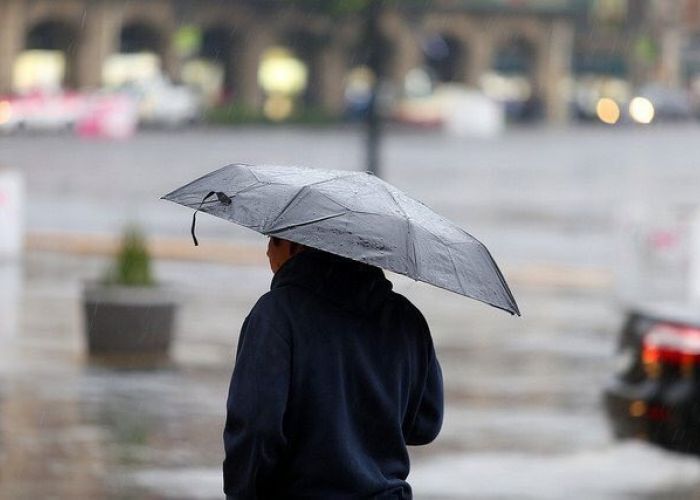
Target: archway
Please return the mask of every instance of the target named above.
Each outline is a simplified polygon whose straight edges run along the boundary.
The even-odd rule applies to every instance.
[[[119,51],[108,58],[104,65],[104,81],[109,86],[117,86],[132,82],[152,80],[162,76],[163,59],[166,45],[166,40],[158,28],[149,24],[140,22],[133,22],[123,25],[119,34]]]
[[[149,52],[162,55],[164,43],[162,37],[157,28],[145,23],[137,22],[133,22],[122,27],[120,34],[120,53],[125,53],[127,54]]]
[[[508,118],[514,121],[529,121],[543,118],[543,107],[541,98],[538,94],[536,75],[537,52],[534,44],[524,37],[520,36],[515,36],[508,39],[498,47],[494,54],[490,72],[483,76],[482,85],[486,93],[495,99],[504,103]]]
[[[16,90],[25,91],[34,89],[49,90],[55,90],[66,87],[73,88],[77,85],[76,64],[76,49],[79,44],[79,31],[71,24],[61,20],[45,20],[34,25],[27,33],[25,41],[25,50],[18,56],[13,68],[13,86]]]
[[[466,58],[466,51],[464,45],[455,37],[450,35],[434,34],[428,36],[423,39],[421,46],[423,52],[425,64],[433,80],[439,83],[460,82],[464,82],[465,78]]]
[[[240,91],[236,87],[240,71],[236,58],[236,49],[239,45],[239,35],[235,29],[225,25],[212,25],[199,32],[199,38],[198,48],[191,58],[184,63],[182,69],[182,78],[183,82],[199,89],[207,102],[212,105],[235,98]]]

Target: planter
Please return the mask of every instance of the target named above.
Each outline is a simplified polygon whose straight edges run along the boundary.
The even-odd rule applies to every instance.
[[[172,342],[177,303],[173,291],[162,287],[147,287],[108,285],[90,283],[85,286],[83,298],[86,337],[89,354],[93,356],[112,356],[130,358],[167,357]]]

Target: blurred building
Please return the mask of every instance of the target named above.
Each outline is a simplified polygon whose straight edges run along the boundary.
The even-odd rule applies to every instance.
[[[163,74],[199,86],[214,102],[224,97],[252,110],[268,106],[272,112],[284,112],[287,94],[308,106],[338,113],[347,105],[348,96],[372,78],[365,70],[367,50],[363,47],[364,23],[361,12],[347,11],[342,2],[305,0],[159,0],[141,1],[109,0],[0,0],[0,93],[25,90],[38,85],[73,88],[95,88]],[[459,83],[481,88],[500,99],[521,103],[523,116],[541,114],[554,123],[568,119],[573,82],[581,75],[609,75],[638,83],[655,77],[676,85],[684,78],[685,60],[700,67],[700,59],[691,50],[694,32],[700,33],[699,1],[627,0],[435,0],[430,2],[407,0],[386,4],[381,17],[385,74],[396,93],[419,92],[426,84]]]

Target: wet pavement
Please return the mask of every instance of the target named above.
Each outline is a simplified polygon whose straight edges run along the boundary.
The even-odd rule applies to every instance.
[[[30,251],[20,263],[0,263],[0,499],[48,498],[107,499],[221,498],[221,437],[226,393],[240,323],[258,296],[266,291],[271,276],[265,267],[178,261],[157,262],[157,277],[178,287],[182,302],[171,365],[157,370],[128,370],[94,364],[85,358],[80,299],[83,281],[99,277],[108,262],[102,257]],[[446,380],[447,406],[444,429],[435,443],[411,450],[411,480],[417,498],[439,499],[568,498],[700,498],[700,463],[694,458],[671,454],[638,442],[617,442],[611,437],[601,405],[601,392],[612,369],[615,338],[621,317],[614,290],[606,285],[561,287],[541,280],[517,279],[511,285],[525,317],[518,319],[462,297],[392,275],[396,287],[424,311],[432,330]],[[385,152],[388,179],[464,225],[488,244],[498,261],[513,270],[522,265],[558,263],[573,269],[615,269],[615,211],[624,204],[652,198],[656,203],[697,201],[700,176],[693,153],[698,127],[647,130],[514,131],[500,142],[466,140],[403,131],[390,135]],[[28,230],[37,235],[50,232],[115,233],[128,219],[138,219],[154,234],[188,237],[190,212],[155,199],[173,187],[230,161],[283,162],[351,169],[360,166],[359,135],[350,129],[313,133],[315,147],[308,147],[309,132],[295,129],[263,130],[146,133],[125,144],[81,141],[65,136],[0,138],[0,163],[23,169],[28,185]],[[201,216],[197,231],[205,253],[208,237],[239,241],[264,249],[263,238]]]
[[[388,133],[383,149],[383,177],[475,234],[489,246],[497,260],[558,263],[591,267],[610,266],[615,257],[617,216],[628,207],[642,205],[653,210],[667,205],[696,206],[700,180],[696,159],[700,151],[697,142],[700,124],[651,127],[584,127],[572,129],[518,128],[496,140],[458,138],[427,131],[398,130]],[[0,137],[0,165],[19,169],[25,174],[29,196],[27,219],[29,231],[118,232],[129,220],[137,220],[153,234],[186,236],[189,229],[189,210],[157,199],[163,194],[207,172],[233,162],[288,164],[347,170],[363,169],[363,134],[353,129],[240,128],[142,133],[127,143],[81,140],[70,135]],[[253,233],[209,217],[200,217],[197,233],[202,237],[251,240]]]
[[[80,297],[82,282],[99,274],[107,263],[103,258],[30,252],[22,267],[2,266],[3,284],[15,282],[15,290],[3,289],[18,313],[14,321],[0,320],[0,498],[182,498],[221,498],[221,433],[226,393],[238,330],[247,311],[269,284],[269,270],[257,266],[239,267],[200,263],[160,262],[157,275],[182,290],[177,339],[170,366],[155,370],[129,370],[92,364],[84,354]],[[690,492],[700,484],[700,465],[695,459],[669,454],[640,443],[614,443],[600,406],[600,393],[611,368],[617,312],[600,292],[521,286],[519,299],[526,316],[517,320],[484,305],[393,275],[395,286],[423,310],[431,326],[446,380],[447,408],[443,433],[433,445],[412,449],[412,481],[417,498],[655,498],[694,498]]]

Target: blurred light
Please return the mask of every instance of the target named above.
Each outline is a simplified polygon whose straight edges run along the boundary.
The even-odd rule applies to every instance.
[[[616,124],[620,117],[620,109],[617,103],[613,99],[607,98],[600,98],[596,106],[596,114],[601,121],[607,124]]]
[[[372,90],[376,79],[374,73],[366,66],[360,66],[351,70],[346,79],[345,96],[346,102],[360,104],[367,103],[371,97]]]
[[[103,82],[108,86],[116,87],[129,82],[142,82],[156,79],[161,74],[160,65],[161,67],[160,57],[153,53],[147,52],[142,53],[120,54],[111,55],[105,62],[103,68]]]
[[[271,96],[266,99],[263,110],[266,117],[271,120],[276,121],[282,121],[290,116],[294,108],[292,99],[288,96],[277,94]]]
[[[201,29],[196,26],[188,25],[182,27],[176,31],[173,40],[173,44],[179,56],[183,58],[188,58],[193,56],[199,52],[201,48],[203,35]]]
[[[645,414],[647,410],[647,406],[645,402],[640,400],[636,400],[630,404],[629,408],[629,412],[630,416],[635,417],[640,417]]]
[[[10,102],[6,101],[0,101],[0,126],[8,122],[9,122],[12,113],[11,106]]]
[[[408,72],[405,78],[405,87],[406,95],[410,97],[420,97],[429,95],[432,91],[432,81],[427,71],[422,68],[414,68]]]
[[[286,49],[277,47],[269,49],[263,54],[258,73],[258,79],[261,86],[268,94],[280,94],[290,96],[294,96],[299,94],[304,91],[307,85],[308,75],[308,71],[305,64]]]
[[[64,53],[60,51],[44,50],[29,50],[21,53],[16,59],[13,69],[13,86],[16,91],[23,92],[40,89],[43,90],[56,90],[61,89],[66,69],[66,58]]]
[[[629,113],[633,120],[641,124],[648,124],[653,121],[655,114],[655,110],[653,105],[649,99],[642,97],[636,97],[629,103]]]

